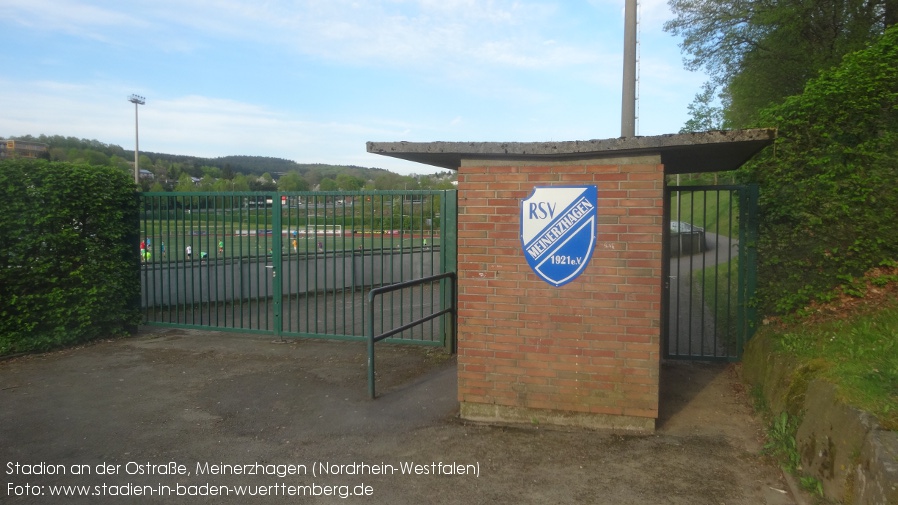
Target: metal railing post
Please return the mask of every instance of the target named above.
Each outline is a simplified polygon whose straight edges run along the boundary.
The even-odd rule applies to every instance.
[[[273,304],[274,330],[276,339],[281,339],[283,328],[282,305],[283,292],[282,277],[282,265],[283,261],[282,254],[282,205],[280,193],[275,193],[272,197],[272,268],[273,283],[272,288]]]
[[[374,299],[376,295],[373,289],[368,293],[368,309],[369,307],[367,348],[368,354],[368,390],[370,399],[375,399],[375,368],[374,345],[375,341],[374,326],[374,316],[375,314]]]
[[[368,296],[369,319],[368,324],[368,387],[370,400],[376,397],[375,388],[375,362],[374,343],[412,328],[446,314],[456,315],[456,303],[454,295],[450,302],[450,308],[443,309],[406,324],[400,326],[376,336],[374,332],[374,300],[377,295],[402,289],[447,279],[451,280],[453,293],[455,292],[456,272],[449,272],[384,286],[370,290]],[[452,325],[455,326],[454,316]]]

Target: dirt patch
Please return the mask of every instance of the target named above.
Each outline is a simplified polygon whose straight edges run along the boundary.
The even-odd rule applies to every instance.
[[[787,327],[791,324],[816,324],[829,321],[840,320],[859,315],[867,314],[881,308],[886,301],[898,299],[898,267],[878,267],[870,270],[863,277],[858,279],[850,286],[841,286],[834,289],[831,294],[833,299],[823,302],[814,302],[799,312],[800,316],[797,322],[794,316],[784,319],[777,317],[765,318],[763,325],[773,325],[777,327]]]
[[[89,485],[88,491],[141,489],[177,491],[177,486],[226,486],[232,494],[238,485],[263,486],[276,496],[128,496],[129,503],[282,503],[306,500],[318,503],[436,503],[781,504],[792,504],[778,470],[758,454],[760,430],[738,385],[737,370],[727,365],[675,364],[663,366],[661,416],[655,436],[625,437],[579,430],[550,430],[543,427],[497,427],[467,423],[458,419],[454,360],[433,349],[384,345],[377,349],[378,400],[368,401],[366,382],[367,358],[364,343],[302,340],[277,343],[268,338],[236,334],[158,329],[127,339],[0,362],[0,458],[6,481],[0,492],[5,503],[122,503],[122,496],[49,497],[50,485]],[[333,493],[371,490],[371,496],[301,498],[277,495],[311,485],[334,486]],[[208,463],[274,469],[266,475],[196,475]],[[33,475],[7,471],[9,464],[62,466],[68,473]],[[191,475],[160,474],[158,470],[169,463],[183,466]],[[24,485],[39,486],[43,496],[14,496]],[[115,475],[97,475],[95,469],[102,464],[120,467]],[[300,475],[277,475],[277,468],[303,468]],[[91,474],[71,475],[72,468],[91,468]],[[320,476],[321,465],[340,471]],[[125,469],[144,471],[129,475]]]

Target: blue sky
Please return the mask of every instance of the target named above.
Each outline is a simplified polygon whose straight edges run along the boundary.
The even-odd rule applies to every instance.
[[[303,163],[332,163],[385,168],[402,174],[435,172],[436,168],[366,153],[365,141],[506,141],[533,142],[614,138],[620,135],[624,0],[380,0],[2,0],[0,14],[0,136],[48,134],[93,139],[130,149],[134,148],[134,107],[127,99],[132,93],[147,97],[139,112],[140,149],[146,151],[213,157],[239,154],[279,157]],[[688,118],[687,108],[706,76],[684,70],[677,39],[662,31],[662,23],[671,17],[665,0],[640,0],[639,135],[675,134]]]

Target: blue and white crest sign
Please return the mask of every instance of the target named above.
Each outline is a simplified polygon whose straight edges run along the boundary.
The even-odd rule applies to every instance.
[[[579,276],[590,261],[596,242],[597,218],[597,185],[582,186],[568,186],[536,187],[530,196],[521,202],[521,238],[523,251],[529,265],[540,278],[556,287],[564,285]]]

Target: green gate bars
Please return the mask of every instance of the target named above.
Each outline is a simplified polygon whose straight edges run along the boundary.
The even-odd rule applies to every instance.
[[[364,340],[368,327],[365,295],[373,288],[455,271],[456,192],[452,190],[428,191],[326,192],[265,193],[249,192],[219,193],[193,192],[141,193],[141,259],[142,263],[141,306],[146,324],[271,334],[277,337],[304,337]],[[449,306],[447,287],[436,282],[378,297],[375,324],[380,328],[395,328]],[[446,324],[438,319],[394,335],[390,340],[430,345],[446,345]]]
[[[753,299],[756,282],[757,205],[758,185],[743,186],[691,186],[667,187],[666,194],[668,226],[664,239],[666,259],[663,263],[666,293],[663,299],[662,333],[665,337],[664,356],[670,359],[723,360],[731,361],[740,359],[743,347],[754,331],[755,317]]]

